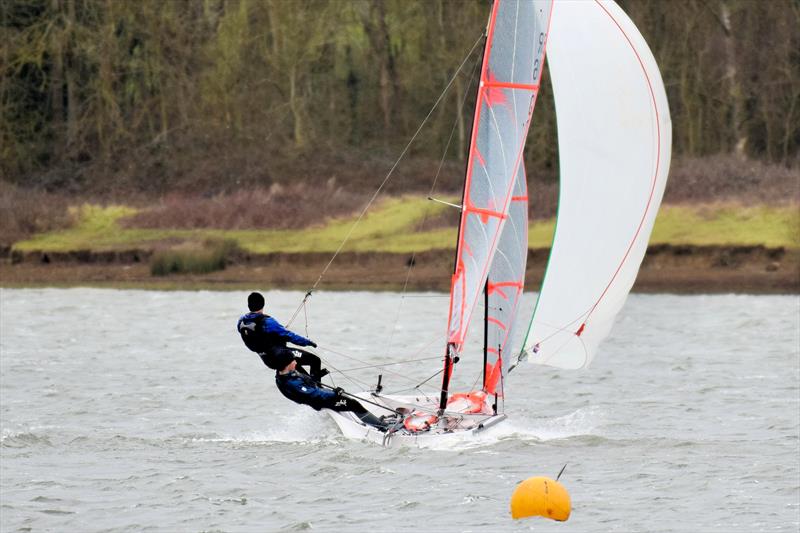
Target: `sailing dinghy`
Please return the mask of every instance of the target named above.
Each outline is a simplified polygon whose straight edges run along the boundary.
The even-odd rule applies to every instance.
[[[423,445],[470,438],[506,419],[497,401],[505,397],[505,377],[522,360],[573,370],[588,365],[628,295],[641,264],[666,182],[670,158],[671,126],[665,91],[656,62],[636,26],[613,1],[495,0],[489,18],[470,142],[450,300],[441,388],[439,395],[383,395],[380,388],[357,394],[377,416],[393,410],[404,416],[386,433],[363,423],[349,412],[329,412],[345,436],[390,445]],[[560,164],[560,191],[557,224],[548,267],[520,352],[513,351],[514,330],[523,289],[527,251],[528,207],[523,152],[541,78],[546,49],[556,106]],[[483,304],[483,381],[479,390],[453,393],[449,386],[478,304]]]

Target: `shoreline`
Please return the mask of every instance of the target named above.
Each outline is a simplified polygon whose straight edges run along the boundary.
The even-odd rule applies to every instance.
[[[248,290],[252,288],[306,290],[313,286],[332,257],[331,253],[297,253],[237,254],[229,258],[226,269],[205,274],[174,274],[167,276],[151,276],[148,262],[151,252],[143,250],[127,250],[116,252],[79,251],[58,254],[37,252],[9,255],[0,264],[0,288],[42,287],[73,287],[82,286],[160,290]],[[760,246],[697,246],[655,245],[649,247],[632,292],[645,293],[709,294],[722,293],[769,294],[800,294],[800,250]],[[409,264],[414,263],[407,290],[448,292],[453,259],[451,250],[433,250],[417,254],[378,252],[342,252],[329,268],[317,290],[404,290]],[[549,249],[529,249],[526,285],[528,291],[538,290],[546,267]]]

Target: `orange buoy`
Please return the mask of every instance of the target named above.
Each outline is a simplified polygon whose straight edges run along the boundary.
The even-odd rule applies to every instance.
[[[534,516],[540,516],[559,521],[565,521],[569,518],[571,511],[571,503],[569,494],[562,484],[552,479],[545,477],[531,477],[520,483],[515,489],[512,495],[510,505],[512,518],[516,519]]]

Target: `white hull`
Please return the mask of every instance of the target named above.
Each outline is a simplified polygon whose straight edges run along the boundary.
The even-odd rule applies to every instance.
[[[458,417],[460,424],[454,429],[435,426],[428,430],[413,433],[403,429],[393,432],[383,432],[362,422],[351,412],[337,412],[326,409],[346,438],[372,442],[387,447],[397,447],[406,446],[423,448],[454,445],[471,441],[506,418],[505,414],[491,415],[462,415]],[[412,409],[426,404],[426,399],[412,396],[386,396],[376,397],[366,391],[353,396],[393,408],[404,407]],[[391,412],[365,402],[361,403],[377,417]],[[429,400],[428,405],[434,405]]]

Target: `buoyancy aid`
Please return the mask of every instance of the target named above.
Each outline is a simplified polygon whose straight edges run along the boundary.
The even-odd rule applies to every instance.
[[[252,351],[260,354],[268,351],[275,346],[285,346],[287,342],[279,336],[264,331],[263,322],[270,316],[262,314],[252,318],[242,318],[239,323],[238,330],[245,345]]]

